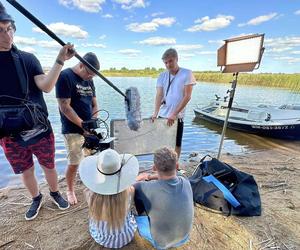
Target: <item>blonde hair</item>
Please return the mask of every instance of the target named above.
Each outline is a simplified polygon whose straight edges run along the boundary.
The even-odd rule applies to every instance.
[[[125,218],[128,212],[129,202],[130,197],[131,193],[130,192],[130,187],[122,192],[112,195],[102,195],[91,191],[92,193],[89,200],[89,216],[96,221],[106,221],[110,229],[120,229],[124,224]]]
[[[155,151],[154,156],[154,164],[159,172],[167,176],[174,174],[174,172],[176,169],[177,158],[177,154],[174,150],[167,147],[163,147]]]

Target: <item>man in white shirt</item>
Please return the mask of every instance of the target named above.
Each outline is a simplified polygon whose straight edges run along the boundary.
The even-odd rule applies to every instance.
[[[162,59],[165,65],[167,70],[161,73],[157,81],[156,89],[155,108],[152,118],[153,122],[157,117],[167,118],[167,125],[172,126],[175,120],[178,119],[178,125],[176,141],[176,146],[175,150],[179,158],[181,151],[181,147],[184,123],[183,122],[186,104],[190,101],[192,93],[193,86],[196,82],[194,77],[192,71],[178,66],[178,55],[176,49],[170,48],[163,53]]]

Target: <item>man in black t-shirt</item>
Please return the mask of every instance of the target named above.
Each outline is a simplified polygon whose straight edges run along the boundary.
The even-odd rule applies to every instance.
[[[74,184],[79,163],[83,157],[82,146],[84,142],[82,122],[97,117],[97,113],[98,109],[97,104],[94,84],[92,78],[96,75],[83,64],[80,61],[78,64],[71,68],[66,69],[61,72],[56,85],[56,96],[58,100],[62,126],[62,134],[64,135],[64,139],[67,152],[68,162],[68,166],[66,171],[67,193],[68,202],[72,205],[77,203],[77,199],[74,190]],[[95,54],[91,52],[89,52],[82,57],[91,64],[95,69],[99,70],[100,66],[99,62]]]
[[[1,78],[0,87],[0,111],[1,117],[0,128],[3,132],[3,121],[5,117],[4,105],[8,104],[13,105],[13,109],[17,108],[17,100],[21,99],[23,103],[40,106],[40,108],[31,111],[32,116],[39,118],[44,118],[41,125],[41,120],[37,119],[34,127],[19,134],[1,134],[0,144],[2,147],[6,157],[16,174],[22,174],[24,184],[32,196],[32,203],[25,215],[26,220],[32,220],[37,216],[42,204],[43,197],[39,190],[38,184],[34,172],[34,168],[33,155],[35,155],[44,171],[46,179],[49,185],[50,195],[56,205],[62,210],[69,208],[68,202],[62,197],[58,190],[57,172],[55,168],[54,157],[55,148],[54,143],[54,137],[50,123],[47,118],[48,114],[46,105],[43,96],[43,92],[50,92],[54,86],[65,61],[71,58],[74,54],[73,45],[68,44],[61,49],[53,66],[47,76],[43,71],[39,61],[33,54],[18,50],[13,44],[14,33],[16,29],[14,21],[7,12],[0,1],[0,74]],[[11,123],[11,126],[18,126],[18,118],[15,123]],[[24,135],[27,135],[27,139],[24,139]]]

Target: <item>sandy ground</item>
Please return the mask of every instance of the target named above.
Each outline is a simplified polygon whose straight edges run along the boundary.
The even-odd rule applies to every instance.
[[[262,216],[249,218],[220,215],[199,206],[195,207],[195,216],[190,241],[180,249],[300,249],[300,159],[298,147],[287,149],[281,146],[243,155],[225,155],[221,158],[235,167],[254,175],[260,189],[263,208]],[[30,202],[26,189],[0,189],[0,249],[104,249],[93,242],[88,233],[87,205],[83,197],[83,185],[78,181],[76,187],[79,203],[66,211],[58,211],[50,200],[46,184],[40,186],[46,197],[46,201],[37,218],[33,221],[27,222],[24,218],[24,214]],[[134,240],[123,249],[152,249],[150,245],[136,234]],[[200,156],[194,156],[185,164],[187,172],[191,173]],[[65,190],[65,180],[61,179],[60,184],[61,190]]]

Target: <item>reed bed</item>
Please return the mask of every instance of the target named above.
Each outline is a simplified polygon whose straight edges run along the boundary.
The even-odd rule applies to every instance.
[[[240,73],[238,80],[238,83],[244,85],[249,85],[290,89],[294,91],[300,91],[300,73],[291,74],[277,73]],[[112,68],[109,70],[105,70],[101,71],[105,76],[126,77],[151,77],[155,78],[164,70],[163,68],[157,69],[155,68],[135,69],[130,70],[126,68],[116,69]],[[228,83],[233,79],[232,74],[227,73],[225,74],[219,72],[205,71],[194,71],[194,74],[198,82]]]

